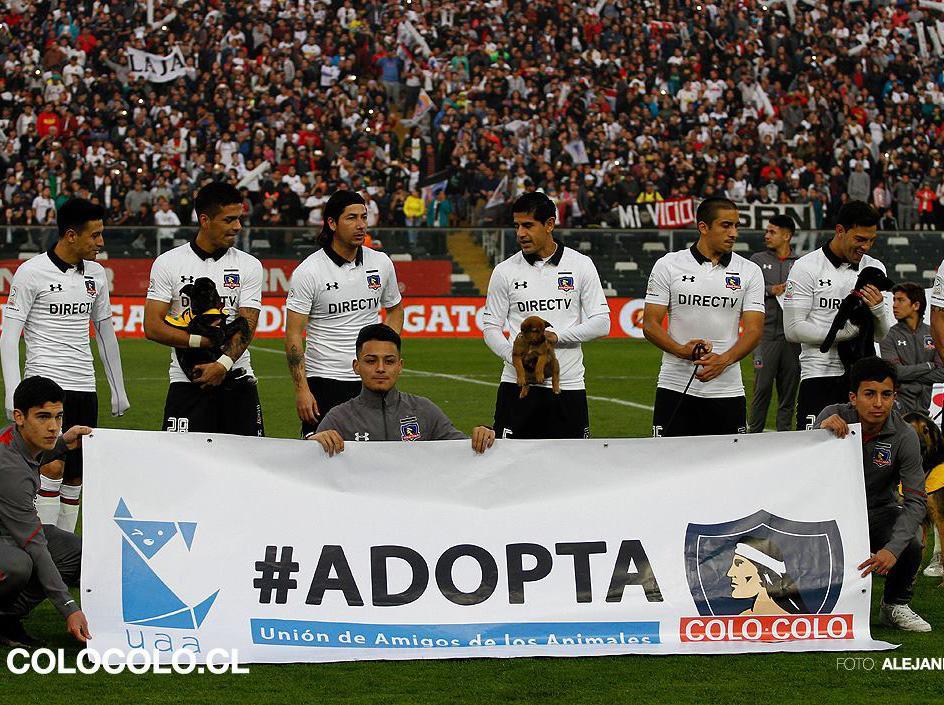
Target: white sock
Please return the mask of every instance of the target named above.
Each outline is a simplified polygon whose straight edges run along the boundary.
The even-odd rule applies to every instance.
[[[42,524],[49,524],[56,525],[60,511],[60,487],[62,483],[62,479],[51,479],[40,474],[40,487],[37,495],[35,499],[35,506]]]
[[[81,485],[68,485],[62,484],[60,491],[60,506],[58,518],[56,525],[60,529],[74,533],[77,521],[79,510],[79,499],[81,492]]]

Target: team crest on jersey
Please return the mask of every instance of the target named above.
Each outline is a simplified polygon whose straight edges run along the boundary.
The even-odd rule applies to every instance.
[[[85,278],[85,285],[87,293],[90,297],[95,297],[97,293],[96,283],[93,279],[89,278]]]
[[[562,291],[573,291],[575,287],[574,286],[574,276],[559,276],[558,281],[558,289]]]
[[[400,420],[401,441],[415,441],[420,439],[421,435],[418,420],[416,417],[407,417]]]
[[[376,290],[381,288],[381,278],[379,274],[368,274],[366,279],[368,288],[372,290]]]
[[[874,465],[881,467],[888,467],[891,463],[891,444],[885,443],[876,443],[873,452],[872,460]]]
[[[926,349],[930,350],[934,350],[934,342],[932,336],[926,334],[924,341]]]
[[[224,273],[223,280],[223,285],[227,288],[234,289],[240,286],[240,274],[237,272],[232,272],[230,273]]]
[[[727,274],[725,277],[725,287],[731,290],[741,290],[741,279],[739,275],[735,274]]]

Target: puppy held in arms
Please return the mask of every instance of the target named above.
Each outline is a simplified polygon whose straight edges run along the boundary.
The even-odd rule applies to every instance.
[[[530,316],[521,323],[521,332],[516,336],[513,346],[513,362],[517,376],[517,383],[521,388],[519,398],[525,398],[528,394],[530,384],[543,384],[550,374],[554,394],[560,394],[559,365],[553,346],[547,339],[545,331],[551,324],[537,316]]]
[[[211,348],[176,348],[175,353],[183,373],[192,381],[197,381],[194,371],[195,366],[215,361],[223,352],[233,337],[239,335],[244,341],[250,337],[249,325],[245,318],[237,316],[231,321],[227,323],[222,300],[213,281],[205,277],[201,277],[181,289],[181,295],[189,300],[189,307],[178,316],[167,315],[164,320],[173,327],[210,339],[212,343]],[[226,380],[231,381],[241,376],[244,370],[235,369],[227,374]]]
[[[871,285],[881,291],[889,291],[895,284],[877,267],[865,267],[859,274],[853,291],[843,299],[827,335],[820,347],[821,353],[826,353],[833,345],[838,334],[850,322],[859,328],[857,334],[851,339],[840,342],[837,347],[840,358],[847,371],[858,360],[864,357],[875,355],[874,340],[874,317],[868,305],[862,298],[862,288]]]

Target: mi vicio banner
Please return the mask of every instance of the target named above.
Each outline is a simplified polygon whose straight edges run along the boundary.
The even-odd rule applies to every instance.
[[[673,229],[694,226],[695,218],[695,203],[692,198],[685,199],[674,199],[622,207],[618,207],[619,223],[620,228],[648,228]]]
[[[153,651],[237,649],[242,662],[276,662],[430,658],[860,650],[890,648],[869,635],[870,582],[855,567],[869,555],[860,435],[837,440],[825,431],[700,438],[499,442],[482,456],[474,456],[468,441],[401,443],[348,443],[343,453],[331,459],[312,441],[98,429],[85,443],[82,600],[98,650],[140,648]],[[413,419],[402,419],[402,433],[424,435]]]
[[[620,228],[632,229],[641,228],[656,228],[665,229],[694,227],[695,211],[699,202],[692,199],[676,199],[655,203],[621,206],[614,209]],[[740,228],[748,230],[762,230],[773,216],[780,215],[790,215],[797,224],[798,229],[809,230],[815,227],[814,213],[811,204],[753,203],[751,204],[738,204]]]
[[[161,83],[175,80],[186,74],[186,65],[183,55],[179,46],[175,46],[167,56],[162,56],[130,48],[126,49],[128,65],[128,70],[150,82]]]

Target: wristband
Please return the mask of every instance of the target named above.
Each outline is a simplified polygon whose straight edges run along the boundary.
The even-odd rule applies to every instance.
[[[234,362],[230,357],[224,354],[219,357],[216,362],[220,364],[225,368],[227,372],[231,370],[233,366]]]
[[[202,336],[195,334],[190,334],[189,339],[189,348],[200,348],[202,341]]]

